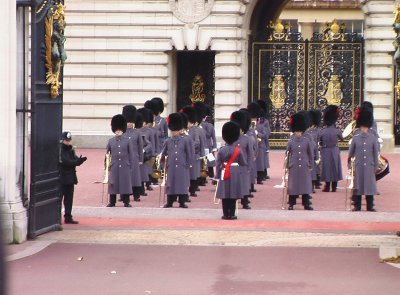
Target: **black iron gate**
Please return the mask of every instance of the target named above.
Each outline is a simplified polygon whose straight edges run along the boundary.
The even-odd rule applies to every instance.
[[[29,237],[33,238],[42,233],[60,228],[60,215],[61,209],[59,171],[59,151],[60,145],[59,141],[62,130],[62,66],[66,57],[63,49],[64,37],[64,0],[48,0],[46,1],[33,1],[31,12],[31,119],[31,172],[29,218]]]
[[[272,148],[280,148],[285,146],[290,135],[289,128],[289,117],[297,111],[311,109],[323,110],[327,105],[332,104],[340,106],[341,112],[337,127],[343,128],[352,121],[355,108],[361,103],[363,95],[363,40],[361,36],[355,33],[347,34],[339,24],[335,22],[326,27],[323,33],[314,33],[312,40],[303,40],[300,33],[290,33],[287,27],[279,21],[272,26],[271,36],[267,42],[254,42],[252,45],[251,96],[250,100],[262,99],[268,102],[271,131],[270,144]]]
[[[179,51],[177,54],[177,97],[176,102],[178,110],[187,105],[189,105],[196,101],[201,101],[205,103],[213,109],[214,109],[215,84],[214,72],[215,66],[215,52],[211,51],[202,52],[196,51]]]

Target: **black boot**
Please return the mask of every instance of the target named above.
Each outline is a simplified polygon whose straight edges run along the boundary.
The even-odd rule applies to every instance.
[[[251,207],[249,205],[249,196],[247,196],[249,195],[245,196],[241,199],[241,203],[243,207],[241,208],[246,209],[251,209]]]
[[[313,179],[312,184],[313,193],[315,193],[316,181],[315,182]]]
[[[252,184],[251,183],[251,187],[250,192],[257,192],[257,191],[254,186],[256,185]]]
[[[374,207],[374,196],[372,195],[367,195],[366,198],[367,207],[367,211],[372,212],[376,212],[376,209]]]
[[[296,203],[297,195],[289,195],[289,203],[288,201],[289,205],[288,210],[293,210],[294,205],[296,205]]]
[[[145,191],[145,184],[143,181],[142,183],[140,195],[143,196],[147,196],[147,193]]]
[[[317,173],[316,187],[314,188],[318,189],[321,189],[320,175],[318,174]]]
[[[352,211],[361,211],[361,195],[354,195],[353,197],[354,209],[353,207]]]
[[[263,184],[263,171],[258,171],[257,174],[257,184]]]
[[[167,195],[167,203],[162,207],[165,208],[169,208],[173,207],[173,204],[176,199],[176,196],[174,195]]]
[[[302,195],[302,203],[304,207],[304,210],[314,210],[312,206],[311,205],[310,199],[310,195],[306,194],[304,195]]]
[[[332,192],[336,192],[337,188],[338,182],[332,182]]]
[[[109,204],[105,207],[115,207],[116,201],[116,194],[110,194]]]
[[[330,182],[326,182],[324,189],[321,191],[326,192],[330,192],[330,188],[331,184]]]

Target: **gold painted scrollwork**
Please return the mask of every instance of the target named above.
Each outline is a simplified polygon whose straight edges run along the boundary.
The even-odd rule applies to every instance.
[[[204,92],[204,81],[201,75],[199,74],[197,74],[194,78],[192,84],[192,93],[189,97],[193,103],[194,102],[199,101],[204,102],[206,97],[205,93]]]
[[[45,20],[45,65],[47,70],[46,75],[46,84],[50,86],[50,92],[51,98],[56,98],[59,94],[59,90],[61,86],[60,75],[61,69],[67,57],[64,48],[64,44],[66,39],[64,35],[65,24],[65,14],[64,16],[65,6],[60,2],[54,1],[47,13]]]
[[[277,40],[284,41],[288,41],[289,39],[289,33],[290,25],[288,24],[284,24],[281,22],[283,21],[278,19],[275,23],[271,21],[268,27],[270,28],[268,29],[272,29],[272,33],[270,37],[269,36],[269,41]]]
[[[285,103],[286,97],[287,97],[285,88],[285,84],[284,79],[282,75],[275,75],[272,83],[270,83],[269,88],[271,89],[270,98],[271,101],[274,107],[277,109],[281,108]]]

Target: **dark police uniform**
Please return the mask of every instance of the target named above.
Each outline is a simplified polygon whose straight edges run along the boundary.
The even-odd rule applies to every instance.
[[[62,190],[62,194],[65,211],[64,218],[66,223],[76,224],[78,221],[73,220],[71,212],[72,212],[73,198],[74,191],[74,187],[78,182],[76,171],[76,166],[80,166],[84,162],[86,161],[87,157],[77,157],[73,148],[72,145],[61,144],[60,159],[60,175]],[[68,132],[63,132],[63,140],[71,140],[71,134]]]

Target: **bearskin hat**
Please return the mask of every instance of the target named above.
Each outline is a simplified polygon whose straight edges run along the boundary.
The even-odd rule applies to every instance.
[[[240,136],[240,127],[237,123],[230,121],[226,123],[225,123],[222,128],[222,137],[224,141],[228,144],[231,144],[238,140]]]
[[[139,111],[136,116],[135,125],[135,129],[138,129],[142,128],[144,123],[142,114]]]
[[[125,118],[125,117],[120,114],[118,114],[113,117],[111,121],[111,128],[113,133],[114,133],[118,130],[120,130],[124,132],[125,133],[127,129],[127,122]]]
[[[356,122],[356,127],[359,127],[364,126],[369,128],[372,127],[374,119],[373,116],[371,109],[367,108],[360,108]]]
[[[153,115],[158,115],[159,113],[159,108],[157,103],[153,101],[149,100],[147,100],[144,105],[144,107],[152,111]]]
[[[370,109],[370,110],[373,114],[373,110],[374,108],[372,103],[368,101],[363,101],[365,102],[362,102],[360,107],[362,108],[366,108]]]
[[[252,119],[253,118],[258,118],[260,117],[261,109],[260,105],[258,103],[254,102],[253,102],[249,104],[247,108],[250,113]]]
[[[312,125],[313,125],[317,127],[319,127],[321,123],[321,119],[322,115],[320,111],[318,110],[310,110],[309,113],[310,119],[311,117]]]
[[[339,112],[340,110],[338,106],[334,105],[328,105],[324,111],[324,118],[323,116],[324,121],[324,125],[329,126],[334,125],[336,122],[339,116]]]
[[[251,117],[250,113],[247,108],[241,108],[239,111],[243,112],[245,114],[246,118],[246,126],[245,130],[242,131],[245,133],[247,133],[249,131],[251,124]]]
[[[306,128],[307,130],[311,125],[312,127],[312,119],[309,112],[302,110],[304,111],[299,111],[298,114],[300,114],[304,117]]]
[[[124,116],[128,123],[134,123],[136,119],[137,111],[135,106],[131,105],[127,105],[123,107],[122,114]]]
[[[248,122],[247,115],[242,111],[236,111],[231,114],[230,120],[236,123],[241,127],[239,128],[243,131],[246,130]]]
[[[207,113],[207,106],[203,102],[197,101],[195,102],[194,102],[192,106],[195,108],[197,115],[197,122],[201,123],[204,118],[206,117]]]
[[[188,119],[189,122],[194,124],[195,123],[197,122],[197,114],[195,108],[190,106],[185,106],[181,111],[187,115]]]
[[[188,117],[186,113],[180,112],[179,113],[181,116],[182,117],[183,129],[188,129]]]
[[[159,97],[155,97],[150,100],[154,102],[158,105],[158,109],[159,113],[155,115],[157,115],[163,113],[164,109],[164,104],[163,100]]]
[[[268,109],[267,102],[263,100],[258,100],[257,103],[265,113],[268,113]]]
[[[141,114],[144,122],[145,123],[149,124],[148,123],[152,124],[154,120],[153,112],[150,109],[146,108],[139,108],[137,112]]]
[[[174,131],[179,131],[183,129],[183,123],[182,116],[178,113],[173,113],[168,116],[167,121],[169,130]]]
[[[290,127],[292,132],[298,132],[298,131],[302,132],[306,131],[308,127],[307,124],[307,119],[304,113],[303,113],[300,112],[295,114],[290,117]]]

